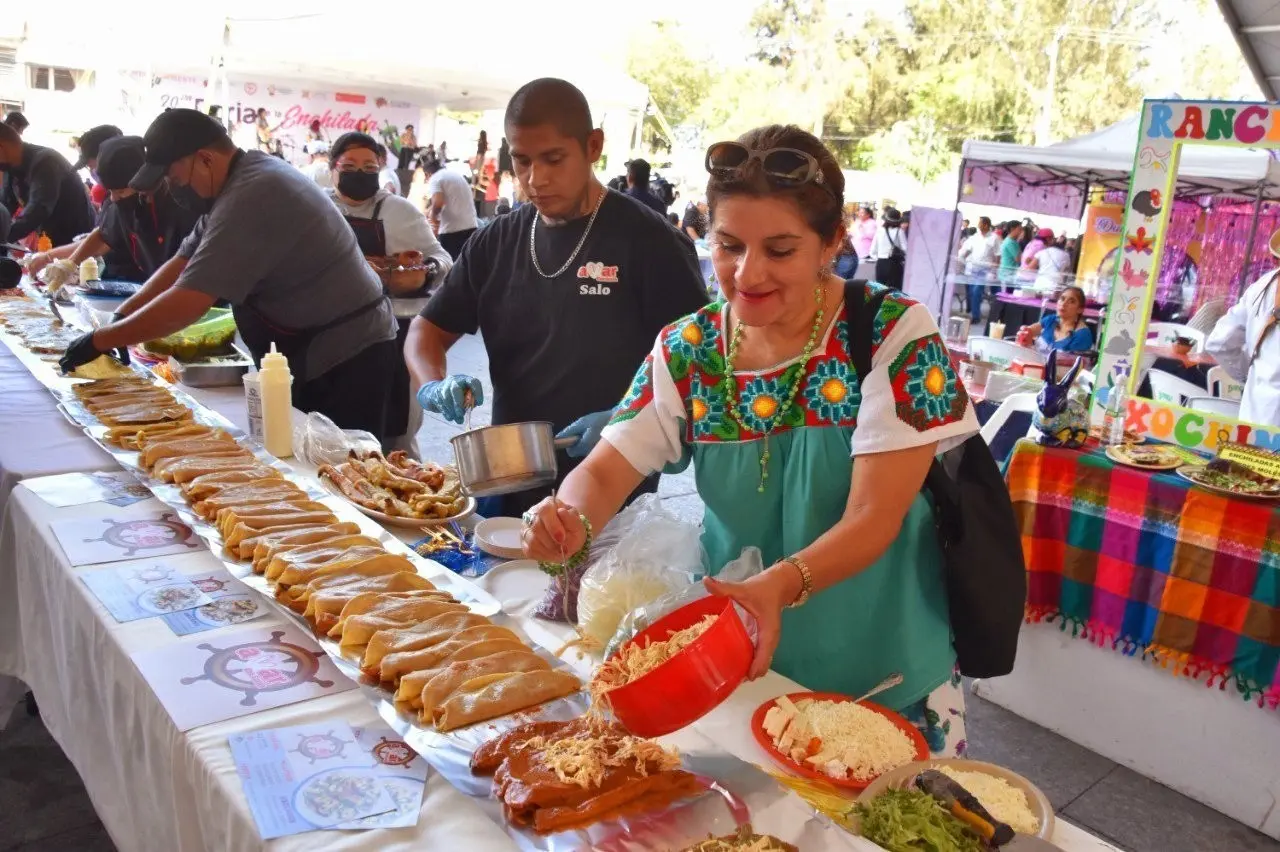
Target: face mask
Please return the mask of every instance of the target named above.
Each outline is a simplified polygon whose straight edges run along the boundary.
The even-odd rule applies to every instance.
[[[190,185],[194,175],[194,159],[188,177],[188,184],[180,186],[172,183],[169,184],[169,192],[175,203],[184,210],[201,214],[208,213],[212,206],[214,200],[204,198]]]
[[[374,196],[379,188],[379,175],[375,173],[356,171],[344,171],[339,173],[337,189],[342,195],[355,201],[362,202]]]

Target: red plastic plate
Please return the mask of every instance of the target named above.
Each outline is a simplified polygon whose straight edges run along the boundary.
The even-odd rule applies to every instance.
[[[765,702],[757,708],[750,722],[752,732],[757,742],[779,765],[794,773],[810,779],[824,781],[839,788],[854,791],[861,791],[880,776],[873,776],[863,780],[840,780],[797,762],[776,747],[772,739],[763,727],[765,715],[777,702],[776,698]],[[910,738],[916,749],[914,761],[928,760],[930,753],[927,743],[922,733],[904,717],[894,711],[869,701],[861,701],[859,705],[885,717]],[[793,703],[808,699],[851,703],[855,700],[850,696],[834,693],[809,691],[792,693],[786,695]]]

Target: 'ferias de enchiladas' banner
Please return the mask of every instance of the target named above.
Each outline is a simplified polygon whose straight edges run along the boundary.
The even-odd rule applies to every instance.
[[[362,90],[335,91],[303,88],[295,84],[278,84],[267,81],[230,77],[227,89],[227,103],[222,104],[222,88],[217,84],[211,91],[207,77],[191,75],[160,75],[152,79],[151,93],[156,111],[172,107],[195,108],[205,112],[211,104],[221,104],[221,115],[231,123],[233,135],[242,148],[252,144],[257,109],[265,108],[276,138],[281,140],[283,152],[288,160],[304,159],[302,150],[311,121],[318,120],[330,141],[364,123],[376,138],[386,128],[394,128],[397,133],[408,124],[418,125],[421,111],[414,103]]]

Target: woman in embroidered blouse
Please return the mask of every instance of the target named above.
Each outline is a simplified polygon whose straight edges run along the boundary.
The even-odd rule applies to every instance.
[[[706,580],[708,591],[735,599],[759,622],[759,640],[749,676],[758,677],[772,667],[811,689],[858,695],[897,671],[905,681],[877,698],[920,724],[936,753],[963,751],[963,704],[951,641],[941,559],[929,504],[919,491],[933,456],[977,432],[977,421],[929,310],[898,292],[887,292],[874,322],[871,372],[861,386],[850,355],[851,333],[843,300],[845,283],[829,271],[842,242],[843,177],[834,158],[815,137],[795,127],[768,126],[711,147],[707,153],[712,259],[726,298],[663,330],[597,447],[561,487],[557,501],[545,500],[525,516],[524,551],[530,557],[554,561],[585,546],[587,526],[600,530],[646,474],[694,465],[699,492],[706,504],[703,540],[712,576],[749,545],[761,548],[768,569],[741,584]]]

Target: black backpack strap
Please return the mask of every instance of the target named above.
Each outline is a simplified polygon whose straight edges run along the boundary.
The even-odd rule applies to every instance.
[[[850,356],[858,376],[860,385],[865,382],[872,369],[872,346],[875,320],[882,302],[888,290],[883,288],[868,298],[867,284],[866,280],[847,280],[845,288],[845,298],[849,329]]]

